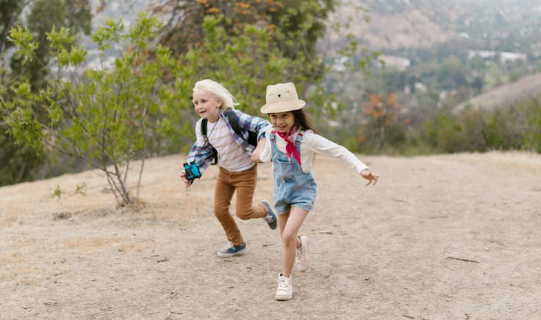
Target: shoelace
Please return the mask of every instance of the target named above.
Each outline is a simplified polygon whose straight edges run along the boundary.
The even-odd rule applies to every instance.
[[[287,280],[285,279],[279,279],[278,284],[278,290],[288,290],[289,286],[288,287]]]

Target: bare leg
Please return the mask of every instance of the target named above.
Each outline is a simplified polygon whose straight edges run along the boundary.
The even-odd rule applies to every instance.
[[[288,213],[278,216],[278,221],[280,229],[282,241],[284,246],[284,249],[282,257],[282,275],[286,277],[290,277],[295,260],[296,252],[296,248],[300,246],[297,234],[309,211],[304,210],[293,206]]]
[[[288,219],[290,214],[290,210],[288,210],[288,211],[282,214],[278,214],[277,216],[278,220],[278,224],[280,233],[280,237],[281,236],[284,230]]]
[[[286,213],[282,214],[277,214],[278,223],[280,234],[281,237],[284,230],[290,214],[290,210],[289,209]],[[299,248],[301,247],[301,243],[297,236],[296,241],[296,247]]]

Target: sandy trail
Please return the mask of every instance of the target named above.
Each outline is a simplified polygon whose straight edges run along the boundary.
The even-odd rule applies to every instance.
[[[150,160],[146,166],[142,196],[147,206],[139,211],[114,210],[114,200],[102,175],[93,171],[42,181],[0,188],[0,319],[392,319],[541,319],[541,155],[514,153],[488,153],[405,158],[360,157],[382,176],[376,187],[365,187],[361,178],[338,161],[320,157],[316,159],[314,171],[319,188],[315,207],[301,230],[311,238],[312,268],[306,273],[294,273],[294,299],[287,302],[274,301],[276,275],[279,271],[281,248],[278,232],[270,230],[262,220],[238,221],[248,245],[248,253],[240,258],[220,259],[214,253],[225,244],[225,237],[212,212],[213,187],[217,171],[214,167],[188,191],[183,188],[178,177],[184,155]],[[259,166],[259,178],[256,199],[272,198],[271,166]],[[75,187],[84,182],[88,187],[86,195],[76,194]],[[58,185],[63,191],[60,201],[49,197]]]

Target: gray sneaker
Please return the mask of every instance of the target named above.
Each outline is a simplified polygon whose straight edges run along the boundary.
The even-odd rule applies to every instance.
[[[272,230],[276,229],[277,225],[277,219],[275,211],[271,204],[267,200],[263,200],[261,203],[267,208],[267,214],[264,218],[267,223]]]
[[[297,270],[301,272],[303,272],[307,270],[309,266],[309,253],[308,255],[309,249],[309,239],[308,237],[303,235],[298,237],[301,243],[301,247],[297,249],[296,254],[297,266]]]

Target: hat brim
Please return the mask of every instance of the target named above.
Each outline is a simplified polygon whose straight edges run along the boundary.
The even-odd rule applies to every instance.
[[[293,100],[291,101],[283,101],[265,104],[261,109],[261,113],[269,114],[270,113],[276,113],[292,111],[300,109],[304,107],[306,103],[302,100]]]

